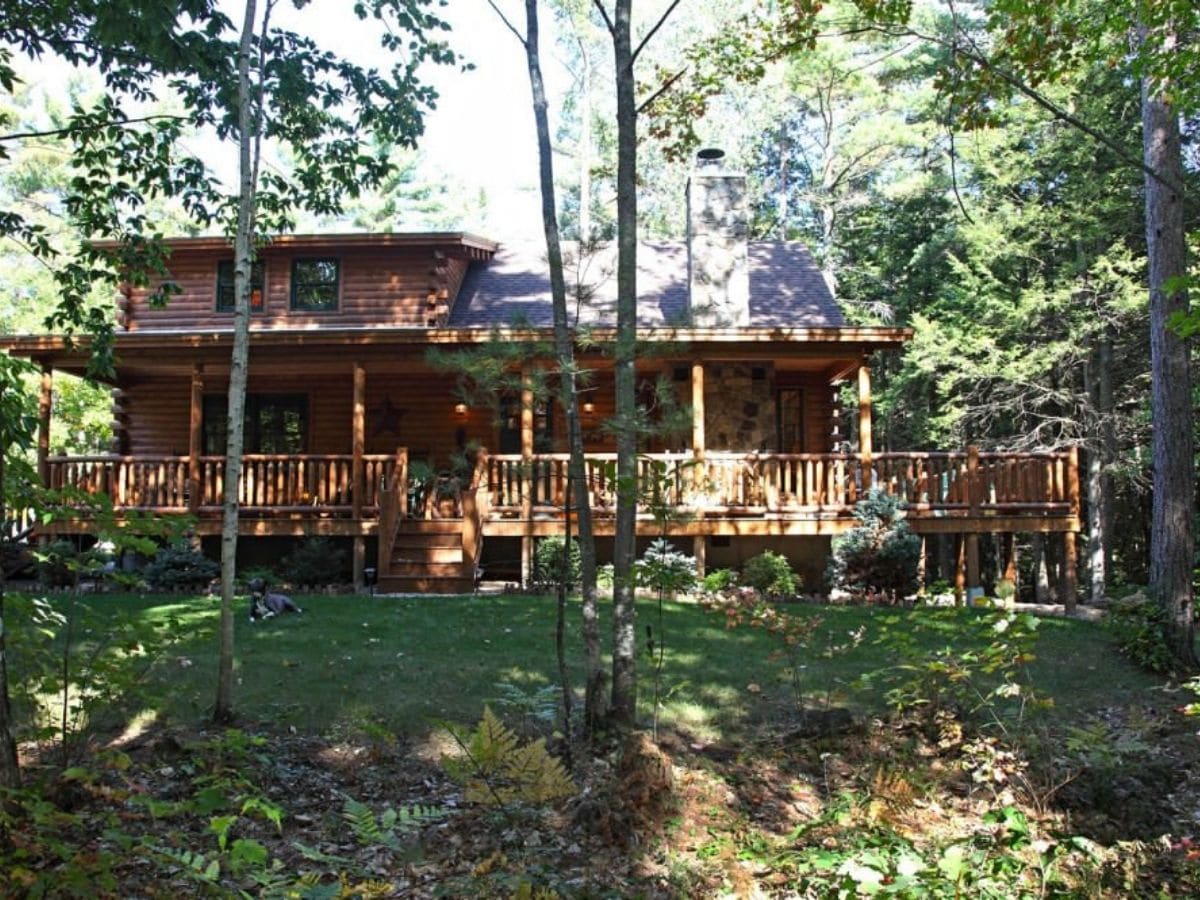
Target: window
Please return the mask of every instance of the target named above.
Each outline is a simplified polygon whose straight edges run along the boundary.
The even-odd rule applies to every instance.
[[[804,391],[798,388],[782,388],[777,392],[778,451],[784,453],[805,453],[804,412]]]
[[[218,261],[217,277],[216,310],[220,312],[232,312],[235,308],[235,273],[233,260]],[[250,285],[250,308],[252,312],[263,312],[265,308],[265,265],[260,261],[252,262]]]
[[[303,311],[329,311],[338,309],[340,267],[338,259],[329,258],[294,259],[292,266],[291,291],[291,309]]]
[[[499,445],[501,453],[521,453],[521,401],[519,397],[508,395],[500,399],[500,424]],[[553,452],[554,447],[553,432],[553,404],[545,400],[539,400],[534,403],[533,427],[534,453]]]
[[[306,452],[307,440],[308,399],[304,394],[246,394],[244,453],[295,454]],[[227,396],[223,394],[205,395],[203,402],[203,445],[205,455],[221,455],[225,453],[227,429]]]

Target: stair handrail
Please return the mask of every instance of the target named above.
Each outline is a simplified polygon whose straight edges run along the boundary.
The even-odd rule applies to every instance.
[[[399,447],[396,451],[390,482],[380,489],[380,514],[378,540],[377,578],[390,574],[391,562],[399,522],[407,516],[408,498],[408,447]]]
[[[463,530],[462,535],[464,559],[477,569],[481,557],[483,540],[483,524],[487,514],[489,493],[487,488],[488,466],[488,454],[486,449],[481,447],[477,453],[471,480],[468,487],[462,495]]]

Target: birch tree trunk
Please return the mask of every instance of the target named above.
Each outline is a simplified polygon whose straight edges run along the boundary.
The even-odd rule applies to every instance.
[[[579,412],[573,336],[569,326],[566,292],[554,180],[552,150],[548,120],[548,104],[540,65],[539,34],[537,0],[526,0],[526,31],[524,42],[532,93],[538,150],[542,215],[551,280],[555,350],[560,376],[561,401],[566,415],[570,456],[569,481],[573,488],[568,499],[568,530],[563,552],[569,555],[570,541],[569,517],[571,504],[576,507],[579,537],[582,590],[582,633],[586,663],[585,718],[589,731],[594,725],[597,696],[602,673],[601,668],[596,583],[596,555]]]
[[[238,53],[238,108],[240,188],[235,246],[235,300],[234,331],[229,378],[226,456],[221,543],[221,614],[219,636],[218,685],[213,717],[217,723],[227,723],[233,719],[234,599],[239,509],[238,491],[244,442],[244,411],[249,358],[249,308],[257,167],[257,148],[260,119],[250,72],[250,65],[258,0],[247,0]]]
[[[1183,183],[1182,151],[1178,115],[1161,95],[1160,88],[1144,78],[1142,84],[1143,153],[1145,165],[1157,175],[1145,178],[1150,315],[1153,498],[1151,532],[1150,589],[1166,614],[1165,637],[1180,671],[1196,670],[1191,576],[1194,563],[1193,518],[1195,514],[1194,460],[1188,346],[1169,326],[1172,316],[1188,311],[1188,296],[1181,283],[1187,271],[1183,195],[1177,187]]]

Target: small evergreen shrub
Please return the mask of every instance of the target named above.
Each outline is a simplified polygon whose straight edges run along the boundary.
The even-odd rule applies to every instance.
[[[1142,668],[1158,674],[1167,674],[1173,670],[1173,659],[1164,638],[1164,616],[1161,607],[1143,593],[1138,592],[1112,602],[1105,620],[1105,627],[1115,641],[1120,652]]]
[[[654,540],[635,566],[637,581],[639,586],[662,592],[667,595],[673,596],[677,593],[691,590],[697,579],[695,558],[679,551],[667,540],[661,538]]]
[[[753,588],[766,597],[789,597],[796,594],[800,587],[800,579],[793,571],[787,559],[781,554],[768,550],[746,561],[740,579],[743,584]]]
[[[205,586],[220,574],[219,564],[209,559],[185,541],[181,541],[160,548],[153,559],[143,569],[142,576],[150,588],[160,590],[199,588]]]
[[[827,571],[830,584],[859,597],[877,590],[897,600],[916,592],[920,542],[900,515],[902,507],[896,498],[874,488],[867,497],[856,504],[854,515],[860,524],[833,542],[833,554]]]
[[[297,585],[324,586],[344,581],[348,562],[348,553],[328,538],[312,537],[300,542],[281,560],[279,570],[284,581]]]
[[[560,536],[550,536],[539,540],[536,547],[534,565],[536,583],[543,585],[557,585],[562,579],[564,538]],[[577,542],[573,538],[570,544],[566,586],[571,588],[580,583],[581,575],[581,563],[580,550]]]

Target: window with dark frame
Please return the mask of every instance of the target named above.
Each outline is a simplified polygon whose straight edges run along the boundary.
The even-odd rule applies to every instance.
[[[247,394],[245,400],[244,453],[291,454],[305,453],[307,445],[308,397],[303,394]],[[226,449],[228,409],[226,394],[204,395],[202,427],[204,455],[224,455]]]
[[[235,268],[233,260],[221,260],[217,265],[216,312],[233,312],[235,308]],[[259,260],[252,263],[250,285],[250,311],[262,313],[265,309],[265,264]]]
[[[340,261],[335,258],[307,258],[293,260],[291,275],[291,309],[299,311],[332,311],[338,309],[339,295]]]

